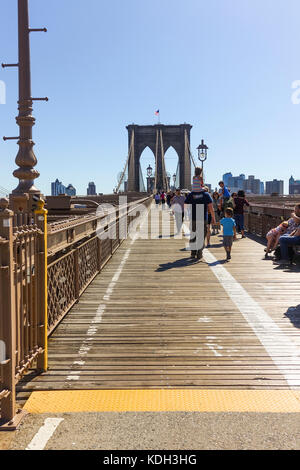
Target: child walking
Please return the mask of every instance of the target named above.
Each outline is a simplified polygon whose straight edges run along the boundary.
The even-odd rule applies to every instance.
[[[225,249],[227,256],[226,260],[229,261],[231,258],[231,250],[233,242],[237,237],[236,236],[236,224],[234,219],[233,218],[233,209],[228,207],[225,211],[225,217],[221,219],[220,223],[223,227],[223,245]]]

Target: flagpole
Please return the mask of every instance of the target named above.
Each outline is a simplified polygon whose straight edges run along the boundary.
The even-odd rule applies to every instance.
[[[157,114],[158,120],[158,124],[160,124],[160,110],[157,110],[155,113],[156,116]]]

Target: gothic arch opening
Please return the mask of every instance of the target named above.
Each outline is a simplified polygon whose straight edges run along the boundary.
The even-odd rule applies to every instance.
[[[149,180],[149,179],[153,178],[155,174],[155,156],[153,152],[150,148],[149,146],[146,146],[144,150],[142,152],[139,159],[141,175],[143,182],[143,186],[141,189],[141,180],[139,183],[139,189],[140,191],[145,188],[146,192],[150,192],[149,193],[153,192],[153,181]],[[152,173],[150,175],[150,168],[152,169]]]
[[[167,176],[169,179],[169,187],[174,190],[174,187],[179,187],[180,185],[179,157],[178,153],[172,145],[171,145],[166,149],[164,154],[165,156],[165,164],[166,168]]]

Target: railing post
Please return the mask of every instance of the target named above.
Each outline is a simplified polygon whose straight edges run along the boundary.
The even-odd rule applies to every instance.
[[[101,240],[98,235],[97,240],[97,265],[98,271],[100,274],[102,265],[101,259],[102,253]]]
[[[37,277],[37,323],[39,327],[38,334],[39,347],[43,349],[43,353],[38,356],[37,363],[37,369],[45,372],[48,368],[48,297],[47,248],[47,217],[48,211],[44,207],[45,203],[42,199],[38,201],[38,208],[35,212],[38,227],[41,231],[38,237],[38,255],[36,275]]]
[[[79,291],[79,250],[77,247],[74,252],[74,262],[75,284],[75,295],[76,301],[78,301],[80,292]]]
[[[0,430],[6,431],[9,430],[15,430],[21,418],[24,413],[19,413],[16,418],[16,396],[15,385],[16,363],[16,307],[14,287],[14,271],[13,248],[13,212],[8,209],[8,200],[3,198],[0,202],[0,289],[1,293],[0,312],[0,340],[4,341],[5,353],[5,358],[1,358],[3,375],[2,378],[2,384],[1,415]]]

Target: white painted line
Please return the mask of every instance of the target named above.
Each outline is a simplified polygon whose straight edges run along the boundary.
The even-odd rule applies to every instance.
[[[45,419],[44,424],[39,430],[27,447],[25,450],[44,450],[48,442],[53,435],[59,425],[65,419],[61,418],[49,418]]]
[[[95,335],[98,331],[98,326],[102,321],[102,317],[105,312],[106,307],[106,303],[100,303],[97,309],[96,314],[91,322],[86,334],[87,338],[82,344],[77,354],[81,357],[87,355],[91,348],[89,342],[93,340]],[[105,293],[103,297],[103,301],[108,302],[110,298],[114,291],[116,285],[119,279],[125,265],[129,257],[131,252],[131,248],[128,248],[124,255],[120,264],[118,268],[114,274],[110,283],[107,288]],[[80,380],[80,375],[81,371],[75,370],[73,373],[72,370],[66,378],[67,381],[76,381]],[[84,365],[86,361],[80,361],[79,362],[77,358],[72,364],[71,368],[79,364]],[[133,245],[139,236],[139,232],[136,232],[130,244]],[[140,224],[140,232],[148,214],[148,211],[144,216]]]
[[[284,377],[290,387],[300,384],[300,380],[295,380],[293,372],[289,373],[285,365],[283,365],[281,360],[282,354],[278,354],[279,349],[284,351],[284,356],[289,356],[289,364],[299,365],[300,359],[300,349],[280,328],[266,312],[235,279],[213,255],[207,249],[203,249],[203,257],[218,280],[252,329],[263,346]]]

